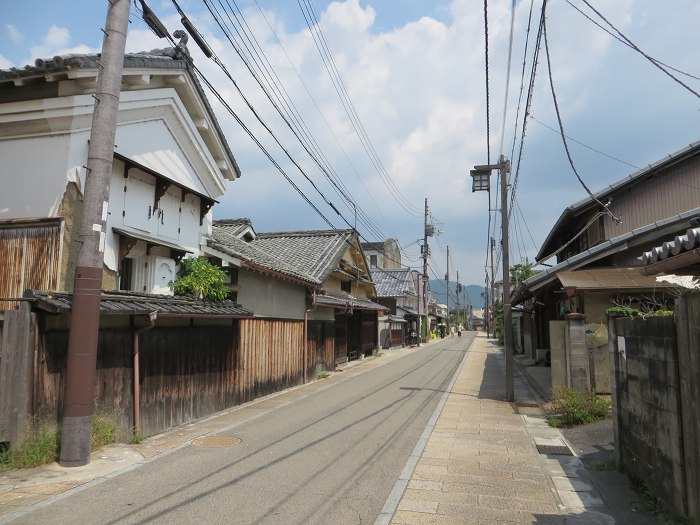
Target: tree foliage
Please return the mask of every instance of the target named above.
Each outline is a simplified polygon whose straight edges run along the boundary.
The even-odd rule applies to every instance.
[[[510,266],[510,279],[511,285],[516,286],[531,277],[535,275],[540,272],[533,270],[534,263],[518,263]]]
[[[215,266],[202,257],[182,259],[177,279],[168,284],[175,295],[190,296],[219,301],[226,299],[230,292],[228,287],[225,282],[226,274],[222,269]]]

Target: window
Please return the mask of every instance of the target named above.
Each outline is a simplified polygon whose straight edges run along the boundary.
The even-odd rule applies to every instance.
[[[341,290],[348,293],[351,293],[351,281],[347,280],[349,281],[342,281],[341,284]]]
[[[377,267],[377,255],[370,255],[370,267],[375,268]]]
[[[128,291],[132,291],[132,285],[133,259],[123,258],[121,266],[121,271],[119,277],[119,290]]]

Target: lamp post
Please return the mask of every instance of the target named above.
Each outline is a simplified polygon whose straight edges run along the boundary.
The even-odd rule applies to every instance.
[[[503,264],[503,290],[504,344],[506,367],[506,401],[514,402],[514,365],[512,339],[512,328],[510,294],[509,260],[508,211],[508,187],[507,178],[510,171],[510,163],[502,154],[498,164],[488,165],[477,165],[470,172],[473,182],[472,191],[490,191],[490,178],[492,170],[496,169],[500,171],[501,193],[502,250]]]

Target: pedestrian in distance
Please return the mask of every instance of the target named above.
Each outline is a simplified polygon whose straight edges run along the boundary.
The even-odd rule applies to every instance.
[[[459,338],[461,338],[462,328],[461,324],[459,322],[456,327],[457,334]]]

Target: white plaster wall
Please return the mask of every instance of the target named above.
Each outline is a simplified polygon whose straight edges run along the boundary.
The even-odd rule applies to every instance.
[[[237,297],[238,302],[244,307],[250,309],[259,317],[265,317],[295,319],[304,319],[306,290],[304,286],[279,279],[269,277],[241,269],[238,276],[239,291]]]
[[[38,137],[0,140],[0,157],[2,164],[0,175],[0,219],[55,216],[68,179],[66,173],[70,171],[75,177],[74,170],[70,170],[69,135],[65,134]]]
[[[115,151],[165,176],[181,185],[206,195],[208,192],[180,147],[167,124],[162,120],[152,120],[144,122],[133,122],[119,125],[115,141],[116,147]]]

